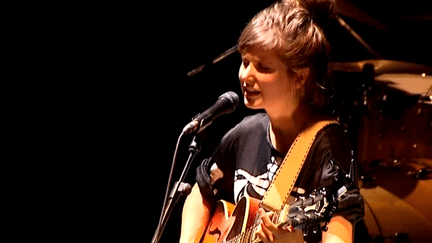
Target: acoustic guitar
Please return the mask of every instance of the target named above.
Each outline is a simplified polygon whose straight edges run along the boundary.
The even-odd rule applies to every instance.
[[[217,202],[214,212],[208,225],[199,243],[257,243],[261,241],[256,234],[257,229],[261,222],[258,212],[260,205],[260,201],[249,196],[245,196],[235,205],[223,200]],[[281,227],[285,227],[292,225],[296,230],[311,229],[315,232],[320,228],[325,231],[327,229],[326,225],[330,220],[337,206],[337,199],[347,191],[348,184],[333,193],[329,193],[325,188],[314,192],[306,197],[300,197],[291,205],[286,205],[279,211],[273,213],[272,222]]]

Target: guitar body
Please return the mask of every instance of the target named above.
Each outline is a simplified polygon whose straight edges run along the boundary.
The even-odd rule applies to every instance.
[[[261,220],[257,220],[257,214],[261,201],[245,195],[235,206],[228,202],[222,200],[217,202],[214,212],[208,225],[201,238],[200,243],[237,243],[241,242],[254,243],[261,242],[255,233],[259,226]],[[322,227],[322,221],[325,225],[329,222],[337,207],[337,198],[343,195],[350,184],[347,184],[338,189],[333,193],[329,193],[325,188],[318,190],[314,190],[314,192],[306,197],[299,198],[293,201],[291,205],[285,204],[281,210],[275,211],[271,219],[278,227],[283,227],[289,225],[300,231],[308,227]]]
[[[251,227],[254,223],[259,206],[260,201],[256,199],[245,196],[235,206],[232,204],[223,200],[217,202],[216,208],[200,242],[203,243],[217,243],[224,242],[224,240],[230,240],[244,233],[247,228]]]

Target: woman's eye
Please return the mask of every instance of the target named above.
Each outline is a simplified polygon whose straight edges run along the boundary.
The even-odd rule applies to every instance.
[[[262,70],[263,71],[268,71],[271,69],[269,67],[261,63],[259,63],[258,66],[258,68]]]

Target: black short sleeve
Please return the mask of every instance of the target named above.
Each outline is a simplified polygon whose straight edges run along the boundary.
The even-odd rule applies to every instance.
[[[310,190],[322,188],[340,184],[337,179],[349,174],[353,155],[352,149],[348,139],[339,125],[330,125],[319,132],[315,141],[312,146],[298,179],[297,184],[300,188],[305,188],[307,193],[311,192]],[[341,216],[354,223],[363,216],[363,200],[359,192],[358,187],[357,176],[353,174],[353,183],[348,192],[339,199],[339,204],[335,214]],[[353,160],[355,168],[357,165]]]
[[[205,159],[197,169],[196,179],[202,194],[207,200],[212,201],[222,199],[233,202],[232,188],[234,175],[235,163],[235,158],[234,154],[236,145],[235,135],[236,137],[235,127],[223,137],[220,144],[210,159]]]

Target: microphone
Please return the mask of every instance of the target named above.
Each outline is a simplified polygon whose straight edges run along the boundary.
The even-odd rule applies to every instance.
[[[200,113],[193,118],[192,121],[185,126],[182,131],[186,135],[198,130],[198,134],[213,122],[213,120],[225,114],[231,113],[238,107],[239,103],[239,98],[237,94],[233,91],[229,91],[221,95],[216,102],[212,106],[202,113]]]

